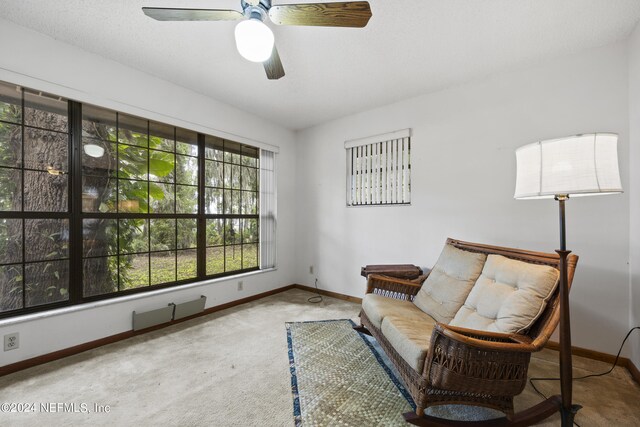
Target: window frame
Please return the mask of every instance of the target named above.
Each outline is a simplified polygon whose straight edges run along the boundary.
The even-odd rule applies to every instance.
[[[203,181],[201,203],[205,229],[204,240],[205,258],[208,249],[223,248],[224,269],[226,270],[227,256],[227,247],[240,246],[241,254],[241,265],[244,265],[244,247],[248,245],[256,245],[256,262],[257,266],[234,271],[253,271],[260,268],[260,162],[260,152],[258,148],[216,137],[205,135],[202,168],[202,177]],[[240,238],[240,243],[227,244],[226,225],[227,220],[239,220],[241,231],[245,220],[254,220],[256,224],[256,240],[245,243],[241,233]],[[225,195],[227,191],[239,193],[241,200],[244,193],[253,193],[255,197],[255,214],[226,212],[226,200]],[[222,220],[223,234],[222,245],[208,245],[206,233],[208,220]],[[222,192],[223,206],[222,213],[215,213],[207,212],[206,205],[206,189],[214,190],[216,189]],[[207,162],[218,163],[223,167],[222,179],[222,186],[214,186],[206,184],[207,168]],[[226,160],[226,153],[242,155],[245,150],[256,151],[255,166],[243,165],[241,161],[237,163]],[[256,177],[256,190],[250,190],[243,188],[242,173],[242,167],[252,169]],[[239,167],[240,172],[239,187],[227,186],[226,181],[227,164],[232,171],[234,166]],[[206,148],[217,149],[215,143],[222,144],[223,159],[219,160],[207,158]],[[227,143],[238,146],[241,153],[225,150]],[[205,262],[205,277],[219,277],[227,272],[210,274],[206,273],[207,266]],[[211,143],[206,139],[211,138]],[[233,182],[233,177],[229,180]],[[242,207],[243,203],[238,204]]]
[[[13,317],[91,302],[152,291],[167,288],[178,288],[183,285],[213,279],[234,276],[261,270],[260,255],[262,248],[260,228],[260,201],[261,197],[260,172],[261,149],[251,145],[228,140],[196,131],[198,152],[197,160],[198,168],[197,182],[198,200],[198,208],[196,213],[161,213],[99,212],[83,212],[83,173],[82,169],[83,145],[83,120],[82,109],[83,105],[106,110],[110,109],[67,99],[68,141],[68,201],[68,210],[64,212],[32,212],[24,210],[24,196],[21,211],[0,211],[0,218],[25,220],[29,218],[48,219],[67,218],[69,226],[68,253],[69,272],[68,299],[61,301],[25,308],[24,281],[23,274],[23,303],[22,308],[0,312],[0,319]],[[151,266],[151,255],[155,252],[149,247],[147,253],[149,257],[149,284],[142,287],[122,290],[101,294],[85,296],[83,278],[84,261],[83,244],[83,220],[92,218],[111,219],[117,220],[142,218],[148,221],[156,219],[195,219],[197,227],[196,247],[192,249],[196,252],[196,276],[191,278],[152,285]],[[205,151],[208,136],[244,147],[256,153],[255,171],[256,175],[256,214],[207,214],[205,207],[206,172],[205,167],[206,160]],[[207,275],[206,255],[208,250],[206,231],[207,220],[212,218],[221,219],[254,219],[258,227],[255,239],[257,266]],[[21,102],[22,150],[19,168],[24,175],[24,162],[25,92],[29,88],[21,88]],[[148,138],[151,134],[149,130],[151,122],[173,127],[175,133],[184,128],[142,118],[147,121]],[[177,179],[174,172],[173,183],[176,200]],[[177,164],[177,150],[174,146],[174,164]],[[222,248],[230,247],[223,236]],[[23,251],[26,244],[26,236],[22,235]],[[24,272],[26,261],[23,256],[21,264]],[[19,191],[24,192],[24,180]],[[244,242],[241,236],[239,245],[244,246]],[[152,148],[147,145],[146,149],[150,153]],[[152,179],[147,175],[147,184]],[[179,250],[176,244],[176,259]],[[176,279],[178,266],[176,261]],[[147,201],[151,197],[147,193]],[[116,171],[119,166],[116,161]]]
[[[70,293],[73,273],[71,248],[72,208],[71,196],[72,182],[71,176],[72,162],[72,149],[71,124],[69,120],[71,113],[69,101],[67,99],[67,132],[37,126],[27,123],[26,114],[26,98],[25,93],[37,94],[37,91],[15,85],[20,89],[20,104],[21,114],[20,123],[0,120],[4,124],[20,126],[21,146],[19,164],[9,167],[3,165],[2,169],[19,170],[20,178],[20,210],[6,211],[0,211],[0,219],[21,220],[21,262],[2,264],[2,267],[17,265],[21,266],[22,308],[0,312],[0,318],[9,317],[29,312],[35,312],[57,307],[67,306],[72,297]],[[27,129],[52,133],[66,134],[67,143],[67,154],[66,171],[61,174],[67,176],[66,190],[67,194],[66,211],[35,211],[26,209],[25,194],[25,172],[48,173],[38,169],[27,167],[25,160],[25,137]],[[67,261],[69,286],[67,299],[45,304],[41,304],[27,307],[27,298],[26,269],[29,264],[36,264],[49,261],[56,262]],[[25,223],[30,220],[66,220],[69,233],[69,238],[67,242],[67,257],[48,260],[27,260],[26,251],[27,240]]]

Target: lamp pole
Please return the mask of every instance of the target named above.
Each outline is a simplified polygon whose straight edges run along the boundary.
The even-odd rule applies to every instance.
[[[566,249],[565,203],[569,196],[567,195],[556,195],[555,198],[559,203],[560,248],[557,252],[559,256],[560,288],[560,369],[562,407],[561,408],[561,418],[563,427],[571,427],[573,424],[574,417],[581,406],[572,404],[572,364],[571,341],[568,278],[567,257],[572,252]]]

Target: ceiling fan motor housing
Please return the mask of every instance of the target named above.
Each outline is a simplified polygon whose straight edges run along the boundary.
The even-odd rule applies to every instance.
[[[243,14],[249,19],[258,19],[263,21],[267,18],[269,9],[271,8],[271,0],[241,0],[241,6],[243,10]]]

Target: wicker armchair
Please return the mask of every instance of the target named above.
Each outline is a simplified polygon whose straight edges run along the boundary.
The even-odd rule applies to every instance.
[[[362,326],[376,338],[398,371],[416,404],[416,414],[406,414],[405,418],[422,417],[425,407],[446,404],[462,404],[483,406],[503,411],[510,420],[513,415],[513,398],[522,392],[526,384],[528,367],[532,352],[542,350],[559,322],[559,290],[556,289],[542,314],[524,335],[496,333],[474,330],[437,323],[433,330],[424,368],[419,373],[405,361],[362,310],[361,317]],[[449,239],[446,242],[462,250],[487,254],[495,254],[530,263],[547,265],[558,269],[559,258],[557,254],[543,253],[472,243]],[[371,273],[368,277],[367,292],[412,302],[422,284]],[[571,284],[578,258],[575,254],[568,257],[568,283]]]

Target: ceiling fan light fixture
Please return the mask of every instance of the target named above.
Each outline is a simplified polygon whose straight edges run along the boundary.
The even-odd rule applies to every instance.
[[[273,50],[274,42],[274,35],[270,28],[260,20],[255,18],[251,18],[240,22],[236,25],[235,34],[236,47],[241,56],[250,61],[255,62],[263,62],[269,59]]]

